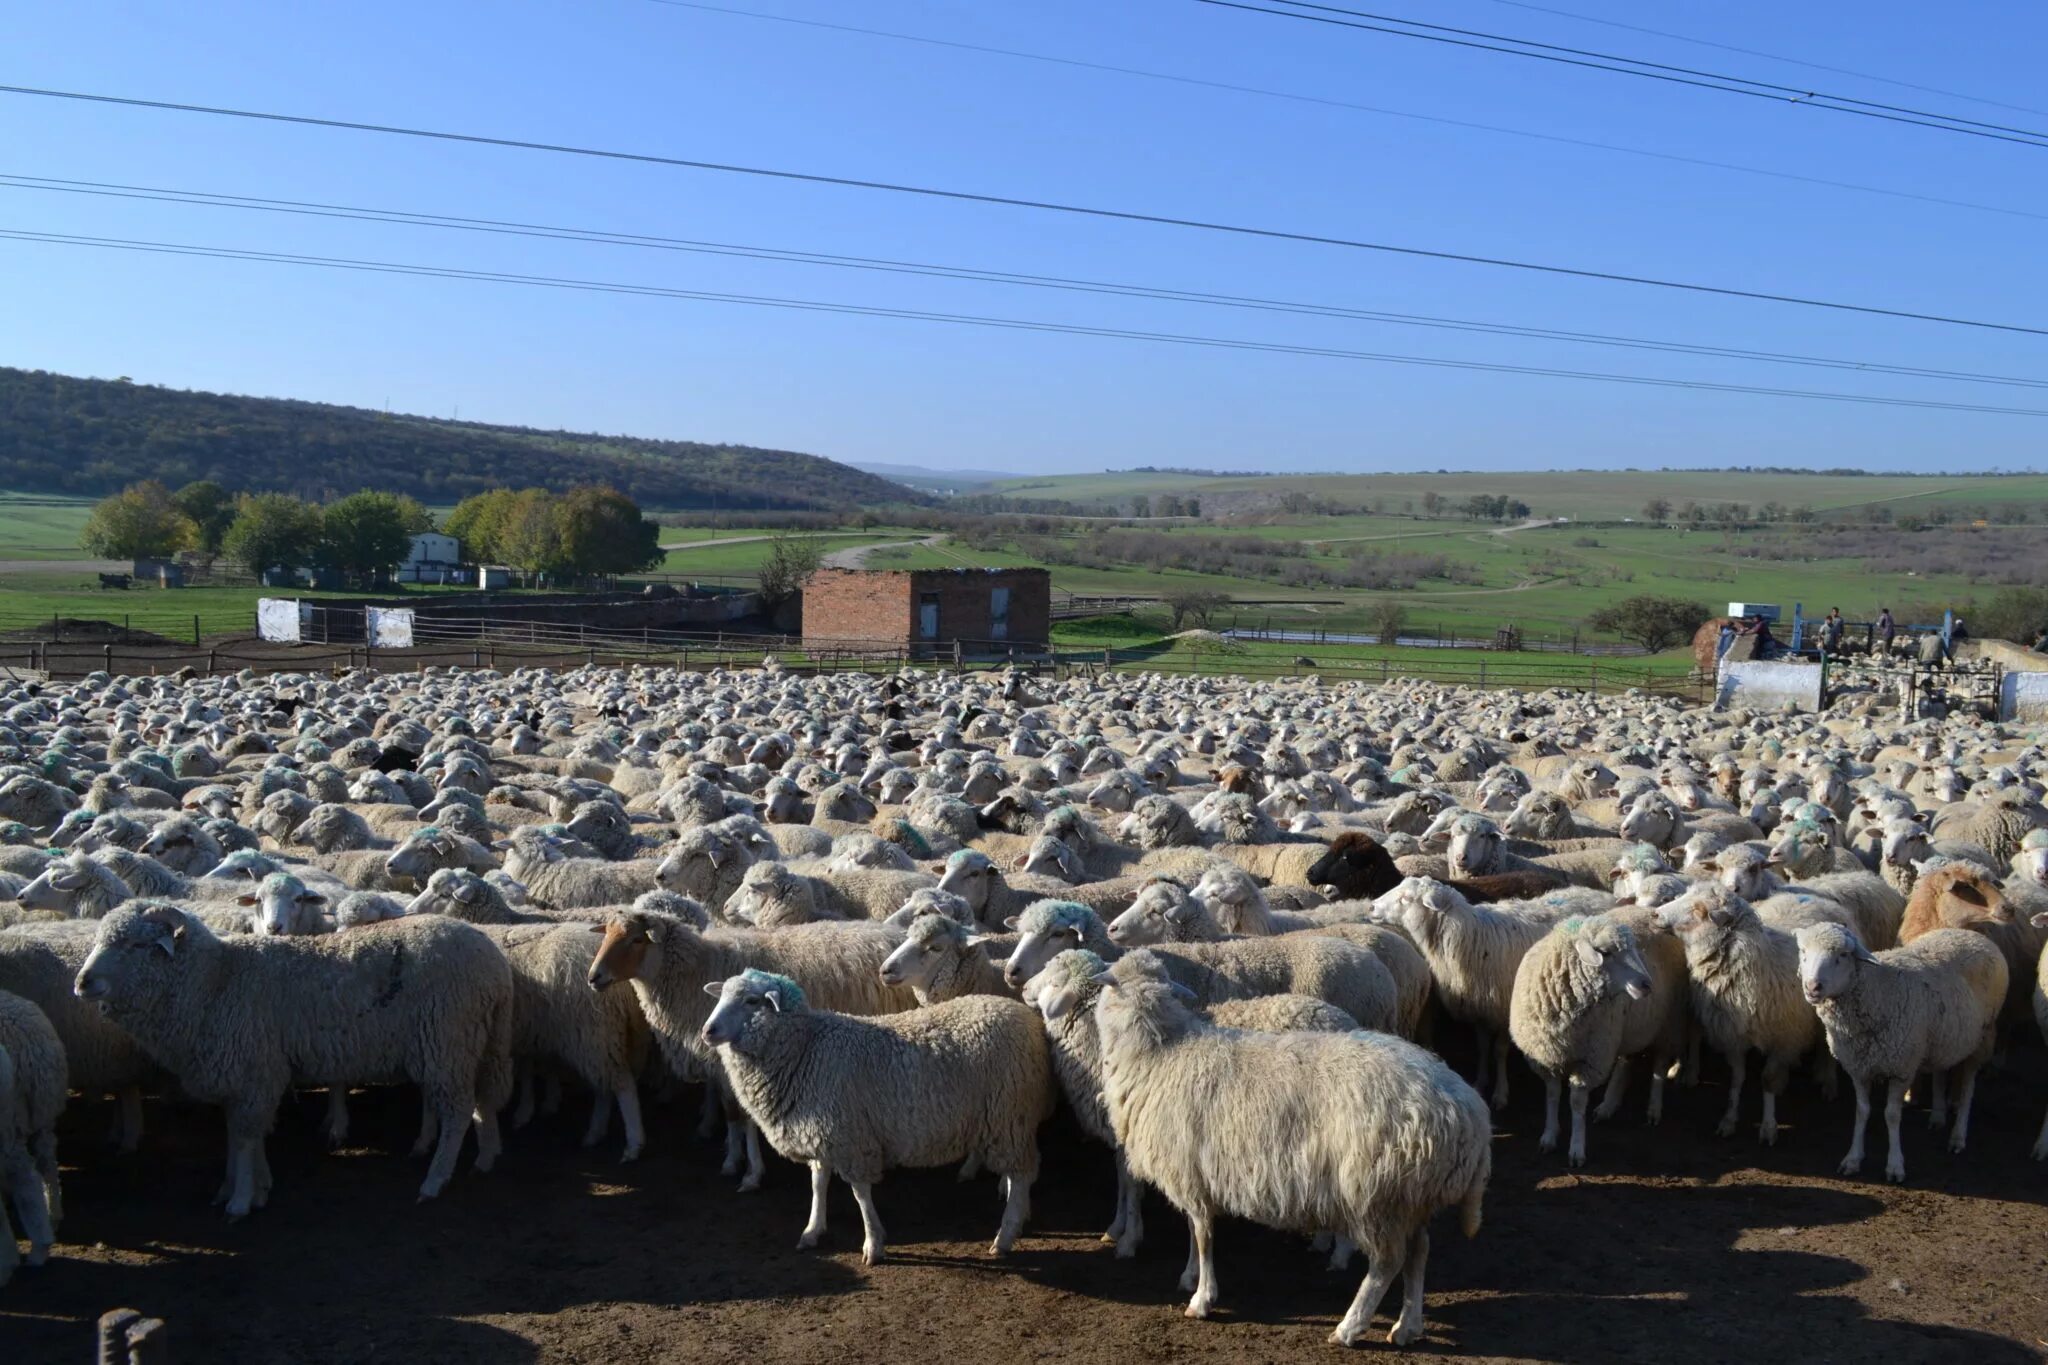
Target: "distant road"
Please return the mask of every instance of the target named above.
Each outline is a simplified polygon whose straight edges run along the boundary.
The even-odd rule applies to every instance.
[[[55,573],[124,573],[132,570],[132,562],[123,560],[87,559],[63,560],[29,559],[0,559],[0,573],[50,572]]]
[[[847,548],[828,553],[821,560],[821,566],[840,569],[864,569],[867,557],[878,550],[902,547],[917,547],[936,548],[944,538],[944,535],[933,535],[921,539],[883,542]]]

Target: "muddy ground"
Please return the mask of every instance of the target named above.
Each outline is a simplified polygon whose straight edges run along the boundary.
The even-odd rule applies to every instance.
[[[0,1361],[85,1365],[97,1314],[121,1305],[168,1318],[179,1365],[195,1362],[830,1362],[861,1365],[915,1361],[1250,1362],[1356,1358],[1324,1344],[1358,1277],[1328,1273],[1301,1240],[1234,1223],[1219,1235],[1222,1311],[1208,1323],[1184,1320],[1176,1283],[1186,1246],[1184,1226],[1154,1195],[1147,1244],[1136,1260],[1118,1263],[1098,1241],[1114,1188],[1109,1158],[1061,1119],[1046,1131],[1046,1167],[1025,1239],[1005,1262],[985,1255],[1000,1209],[992,1179],[958,1186],[949,1172],[898,1173],[877,1189],[892,1259],[872,1271],[859,1264],[859,1217],[845,1186],[834,1184],[831,1232],[818,1252],[794,1251],[808,1201],[803,1169],[777,1160],[763,1191],[742,1197],[718,1172],[717,1149],[694,1136],[694,1096],[650,1111],[650,1150],[636,1165],[617,1165],[615,1145],[580,1151],[579,1103],[514,1135],[495,1174],[461,1172],[438,1202],[414,1203],[423,1165],[404,1157],[417,1113],[406,1095],[357,1095],[354,1147],[328,1154],[317,1140],[318,1096],[299,1099],[271,1143],[277,1184],[269,1208],[234,1226],[207,1205],[219,1176],[219,1120],[214,1112],[152,1103],[143,1153],[122,1159],[101,1145],[109,1107],[74,1104],[63,1131],[68,1213],[53,1260],[0,1290]],[[2048,1058],[2034,1045],[1981,1087],[1970,1152],[1953,1158],[1926,1129],[1924,1109],[1907,1115],[1908,1186],[1834,1177],[1852,1113],[1795,1083],[1776,1150],[1711,1134],[1722,1096],[1717,1066],[1699,1090],[1675,1093],[1661,1129],[1646,1129],[1633,1102],[1625,1123],[1595,1128],[1585,1173],[1537,1152],[1541,1090],[1525,1073],[1498,1129],[1484,1231],[1466,1243],[1448,1215],[1436,1224],[1422,1359],[1562,1361],[1938,1361],[2009,1365],[2048,1358],[2048,1172],[2027,1157],[2048,1100]]]

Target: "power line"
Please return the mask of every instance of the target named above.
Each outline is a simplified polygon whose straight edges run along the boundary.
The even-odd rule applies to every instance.
[[[1263,15],[1401,37],[1768,100],[2040,148],[2048,148],[2048,133],[1793,87],[1760,80],[1419,21],[1302,0],[1270,0],[1292,8],[1277,9],[1235,0],[1196,0],[1202,4]]]
[[[1317,245],[1773,303],[2020,334],[2048,336],[2048,327],[1989,321],[1720,286],[1295,231],[1003,195],[609,149],[283,113],[1,84],[0,93],[427,139],[578,156],[915,196],[926,198],[1220,233],[1257,239]]]
[[[2001,101],[1842,67],[1591,15],[1531,3],[1527,0],[1491,0],[1492,3],[1587,23],[1663,38],[1670,40],[1763,59],[1988,106],[2047,116],[2048,110]]]
[[[1408,313],[1141,284],[755,245],[402,210],[0,173],[0,187],[188,205],[623,246],[1173,302],[1643,350],[1677,354],[2027,388],[2048,388],[2046,379],[1828,357],[1481,320]]]
[[[887,318],[1048,334],[1071,335],[1270,354],[1303,356],[1438,369],[1569,379],[1647,387],[1860,404],[1886,407],[2048,418],[2048,410],[1820,390],[1807,390],[1366,351],[1276,342],[770,296],[449,267],[15,229],[0,229],[0,239],[102,249],[268,263],[358,272],[482,282],[867,317]]]
[[[945,39],[808,18],[751,11],[694,0],[648,0],[669,7],[1015,59],[1096,72],[1363,113],[1492,134],[1658,160],[1804,184],[2006,216],[2048,221],[2048,214],[1841,180],[1476,121],[1424,114],[1346,100],[1010,48]]]

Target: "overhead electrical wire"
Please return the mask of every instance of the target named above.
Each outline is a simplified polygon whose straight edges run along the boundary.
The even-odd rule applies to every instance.
[[[869,191],[1217,233],[1257,239],[1324,246],[1716,296],[2018,334],[2048,336],[2048,327],[1972,319],[1955,316],[1653,277],[1299,231],[946,188],[507,137],[94,93],[0,84],[0,93],[396,136],[578,156]]]
[[[1195,0],[1209,6],[1489,52],[1813,108],[2038,148],[2048,148],[2048,132],[1999,124],[1675,65],[1437,24],[1305,0],[1272,0],[1262,5],[1239,0]]]
[[[140,185],[31,176],[0,171],[0,188],[20,189],[524,237],[583,242],[1133,298],[1570,343],[1948,381],[2048,389],[2047,379],[1803,354],[1242,295],[1132,283],[627,232],[321,202],[258,197]]]
[[[1226,350],[1335,359],[1413,367],[1565,379],[1680,390],[1786,398],[1909,409],[2048,418],[2048,410],[1820,390],[1807,390],[1433,357],[1157,331],[770,296],[383,261],[252,250],[143,239],[116,238],[20,229],[0,229],[0,240],[252,262],[346,271],[482,282],[867,317],[874,317],[1038,333],[1084,336]]]
[[[1712,169],[1777,180],[2010,217],[2048,221],[2048,213],[1872,185],[1478,121],[1427,114],[1346,100],[1108,63],[809,18],[754,11],[695,0],[647,0],[651,3],[673,8],[943,48],[1336,109]]]

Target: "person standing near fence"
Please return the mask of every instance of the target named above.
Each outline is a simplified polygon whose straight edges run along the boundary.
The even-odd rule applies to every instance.
[[[1823,652],[1831,654],[1838,653],[1845,623],[1838,608],[1831,608],[1821,625],[1821,645]]]
[[[1880,652],[1887,655],[1891,653],[1896,630],[1895,622],[1889,608],[1885,607],[1881,609],[1876,623]]]

